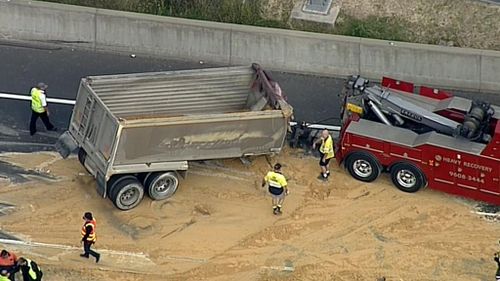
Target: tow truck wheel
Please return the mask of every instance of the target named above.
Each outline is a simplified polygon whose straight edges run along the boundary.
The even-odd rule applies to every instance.
[[[411,193],[416,192],[425,185],[426,181],[424,179],[423,173],[417,167],[412,164],[406,163],[398,163],[393,166],[390,171],[392,181],[395,186],[402,191]]]
[[[124,179],[116,181],[111,187],[110,192],[109,190],[110,199],[118,209],[123,210],[129,210],[135,207],[139,204],[142,199],[144,195],[144,188],[140,182],[135,178],[131,176],[127,176]]]
[[[179,184],[178,178],[175,172],[169,171],[171,172],[160,172],[154,173],[148,176],[145,181],[145,187],[147,188],[149,197],[154,200],[162,200],[173,196],[177,189]]]
[[[358,180],[366,182],[371,182],[378,178],[381,171],[381,167],[376,158],[371,155],[367,153],[361,152],[356,152],[350,155],[349,155],[346,161],[346,166],[351,176]]]

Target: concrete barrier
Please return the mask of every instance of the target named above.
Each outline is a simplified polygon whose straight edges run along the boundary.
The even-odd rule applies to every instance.
[[[59,5],[51,3],[32,1],[10,1],[0,0],[0,39],[10,39],[32,41],[62,42],[70,44],[77,44],[87,48],[94,48],[95,40],[95,19],[96,9],[76,6],[63,5]]]
[[[360,71],[361,75],[369,77],[375,77],[388,76],[409,81],[416,81],[420,84],[458,88],[481,89],[481,52],[477,50],[418,44],[367,39],[361,39],[360,51]]]
[[[59,42],[97,50],[105,50],[200,60],[228,65],[243,64],[258,62],[270,69],[292,72],[309,73],[330,76],[341,76],[358,73],[372,79],[379,79],[384,75],[421,84],[450,88],[458,88],[484,92],[500,92],[500,52],[406,43],[321,34],[182,19],[81,7],[42,2],[21,0],[0,0],[0,39]]]
[[[500,52],[496,51],[490,51],[484,50],[481,51],[480,74],[480,90],[484,92],[495,92],[500,94]]]
[[[199,59],[226,64],[230,64],[230,53],[231,31],[230,27],[211,22],[195,21],[177,18],[161,17],[140,14],[106,10],[98,10],[96,16],[96,49],[103,49],[142,53],[158,56],[167,56],[194,59]]]
[[[311,73],[325,75],[347,75],[359,72],[359,45],[360,39],[351,37],[335,36],[303,32],[262,28],[239,27],[238,29],[233,29],[231,37],[231,63],[236,64],[246,64],[252,61],[257,61],[268,67],[274,67],[279,70]]]

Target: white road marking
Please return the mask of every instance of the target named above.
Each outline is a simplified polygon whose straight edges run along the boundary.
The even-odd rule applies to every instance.
[[[29,247],[33,247],[48,248],[64,250],[79,251],[82,249],[79,247],[57,244],[52,244],[36,242],[24,241],[15,240],[7,239],[0,239],[0,244],[4,244]],[[104,249],[99,249],[99,252],[106,253],[112,255],[135,257],[142,258],[150,262],[152,262],[146,254],[142,253],[137,253],[121,251],[110,250]]]
[[[31,101],[31,96],[18,94],[14,94],[0,93],[0,98],[14,99],[19,100],[26,100]],[[47,98],[47,102],[50,103],[54,103],[71,105],[75,105],[76,101],[74,100],[63,99],[55,98]]]

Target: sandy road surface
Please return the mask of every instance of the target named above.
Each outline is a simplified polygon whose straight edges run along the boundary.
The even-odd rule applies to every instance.
[[[166,201],[152,201],[146,197],[136,209],[126,212],[115,209],[109,200],[100,198],[95,191],[95,183],[75,159],[62,160],[52,153],[2,155],[0,160],[52,175],[55,180],[28,174],[28,182],[13,184],[0,176],[0,202],[17,205],[8,215],[0,217],[0,229],[27,241],[33,241],[50,245],[30,246],[0,245],[31,257],[45,269],[47,280],[314,280],[374,280],[383,275],[389,280],[492,280],[495,268],[492,258],[500,232],[500,224],[488,221],[471,212],[471,206],[462,200],[431,190],[410,194],[401,193],[391,185],[385,175],[370,185],[356,181],[336,167],[333,177],[327,183],[316,180],[317,168],[316,158],[304,157],[299,151],[288,151],[271,161],[281,161],[292,191],[285,203],[283,216],[277,217],[272,215],[269,199],[259,185],[262,174],[269,168],[266,158],[256,158],[250,167],[246,167],[236,160],[194,166],[174,197]],[[98,266],[93,261],[80,259],[78,246],[82,213],[89,209],[95,214],[98,224],[98,248],[104,255]]]

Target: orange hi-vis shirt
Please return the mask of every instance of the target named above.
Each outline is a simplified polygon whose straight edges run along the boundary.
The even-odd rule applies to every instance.
[[[86,240],[90,242],[95,242],[96,240],[96,236],[95,232],[96,226],[96,220],[94,219],[90,221],[87,221],[83,224],[81,232],[82,238],[86,235],[86,228],[87,226],[91,226],[92,228],[90,235],[88,236]]]

